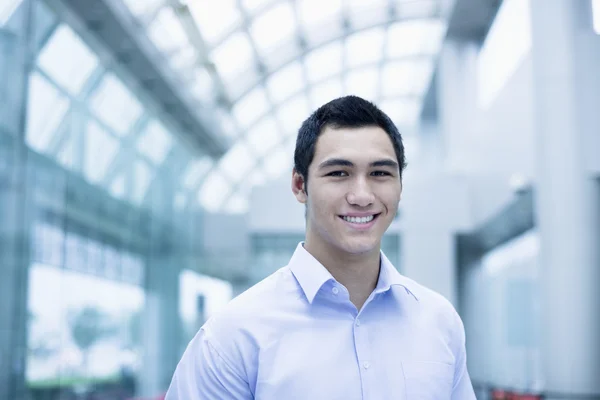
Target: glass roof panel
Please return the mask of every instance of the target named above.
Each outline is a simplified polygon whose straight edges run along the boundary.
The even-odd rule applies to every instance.
[[[116,76],[109,72],[103,79],[91,98],[91,109],[109,126],[114,129],[116,134],[125,135],[128,131],[133,123],[139,118],[143,110],[142,106],[134,96]]]
[[[209,45],[213,45],[237,24],[240,22],[241,15],[237,5],[237,0],[221,0],[217,1],[211,0],[195,0],[186,2],[204,38]]]
[[[310,90],[313,107],[315,109],[336,98],[341,97],[343,93],[343,89],[342,84],[340,77],[335,77],[317,85]]]
[[[119,148],[119,141],[102,129],[96,122],[90,121],[88,124],[85,137],[84,174],[91,182],[96,183],[103,179],[109,165],[114,158]]]
[[[288,40],[296,30],[296,25],[294,11],[292,4],[287,1],[282,1],[271,7],[265,12],[255,18],[250,27],[250,32],[259,53],[264,54],[268,53],[272,48],[283,40]]]
[[[138,151],[150,159],[156,165],[162,163],[171,148],[173,143],[171,135],[169,133],[162,124],[155,120],[148,124],[137,140],[137,147]]]
[[[342,44],[338,41],[337,41],[317,49],[308,54],[305,58],[305,64],[309,82],[314,83],[330,76],[341,73],[342,69]]]
[[[421,102],[416,100],[406,99],[391,99],[389,100],[385,100],[379,103],[379,107],[385,112],[400,129],[403,127],[412,127],[417,123],[421,107]]]
[[[234,79],[236,75],[255,63],[251,43],[245,32],[238,32],[227,38],[227,40],[212,51],[212,58],[219,73],[225,81]]]
[[[144,15],[155,9],[162,4],[165,0],[123,0],[133,15],[139,17]]]
[[[183,175],[183,179],[182,183],[185,188],[190,190],[197,187],[201,180],[208,172],[214,164],[213,160],[207,156],[192,161],[188,166]]]
[[[233,113],[241,129],[244,129],[250,125],[265,113],[268,111],[270,104],[263,86],[260,86],[255,88],[234,105]]]
[[[218,210],[231,192],[231,185],[222,175],[219,169],[214,169],[209,175],[203,184],[198,194],[198,201],[207,211],[214,212]]]
[[[219,167],[225,177],[229,177],[232,182],[236,182],[240,180],[256,162],[256,157],[250,153],[249,149],[245,142],[240,139],[222,158],[219,163]]]
[[[311,109],[306,95],[303,93],[289,100],[278,108],[277,112],[277,116],[283,127],[286,131],[285,133],[288,135],[297,133],[303,121],[309,117],[309,113]]]
[[[59,163],[68,169],[72,169],[73,165],[74,157],[74,149],[75,151],[72,138],[70,134],[65,140],[57,154],[57,159]]]
[[[224,207],[223,211],[231,214],[241,214],[247,212],[249,208],[249,203],[248,198],[240,193],[235,193],[229,200]]]
[[[214,98],[215,94],[215,86],[214,81],[211,75],[205,67],[199,67],[194,70],[193,74],[193,78],[189,88],[191,92],[194,97],[199,100],[203,100],[207,102],[212,102]]]
[[[389,8],[390,0],[347,0],[348,13],[351,26],[355,29],[361,29],[383,23],[389,20]]]
[[[441,21],[435,20],[416,20],[392,24],[389,28],[388,33],[388,40],[386,48],[387,57],[391,59],[415,55],[434,55],[438,53],[442,43],[445,27]]]
[[[247,141],[252,151],[256,156],[261,157],[274,147],[277,143],[281,141],[282,136],[276,121],[273,117],[269,116],[270,117],[264,118],[249,131]]]
[[[69,92],[74,95],[78,94],[91,74],[98,65],[98,60],[96,57],[70,27],[62,25],[56,29],[47,43],[40,52],[37,62],[41,69],[45,71],[56,83],[63,87]]]
[[[163,7],[155,18],[147,28],[147,35],[160,51],[166,51],[190,46],[189,39],[182,26],[173,8],[169,7]]]
[[[0,26],[5,25],[8,20],[23,0],[2,0],[0,3]]]
[[[124,198],[125,194],[126,182],[125,176],[122,172],[114,179],[110,185],[109,190],[112,195],[117,198],[120,199]]]
[[[234,119],[230,113],[221,108],[217,108],[215,111],[217,117],[221,124],[222,130],[226,137],[233,138],[239,135],[239,130]]]
[[[382,90],[384,97],[391,97],[417,95],[423,95],[431,79],[433,69],[433,65],[432,61],[422,60],[420,61],[400,61],[388,63],[383,67],[382,78],[383,85]]]
[[[153,171],[149,165],[144,161],[138,158],[135,163],[134,173],[133,190],[132,194],[134,203],[140,204],[143,200],[146,194],[151,178]]]
[[[295,61],[280,70],[269,78],[266,85],[270,96],[273,102],[278,103],[286,99],[295,93],[301,90],[305,86],[303,68],[299,61]]]
[[[345,83],[346,93],[356,95],[371,101],[376,101],[378,96],[379,82],[379,67],[369,67],[348,72]]]
[[[270,179],[276,179],[284,175],[283,174],[291,172],[293,164],[293,154],[291,154],[282,147],[281,147],[276,150],[268,157],[265,160],[263,164],[265,172]]]
[[[385,30],[382,28],[372,28],[349,36],[346,40],[346,62],[349,67],[352,68],[363,65],[370,64],[380,61],[383,56],[383,51],[385,39]]]
[[[65,116],[69,107],[69,100],[59,92],[57,88],[52,85],[37,72],[33,72],[30,76],[29,86],[26,139],[28,144],[37,151],[44,152],[47,148],[56,130]]]
[[[299,0],[297,3],[298,16],[300,21],[306,28],[310,28],[314,26],[330,20],[339,15],[342,9],[343,4],[343,0],[330,0],[326,1],[320,0]]]
[[[241,3],[245,10],[250,14],[252,14],[259,9],[272,1],[273,0],[241,0]]]

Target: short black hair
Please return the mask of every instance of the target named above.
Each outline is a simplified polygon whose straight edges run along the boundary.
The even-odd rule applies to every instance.
[[[308,169],[314,157],[316,143],[319,136],[326,127],[339,128],[356,128],[368,126],[379,126],[387,133],[391,140],[396,154],[401,179],[403,171],[406,167],[405,153],[401,135],[396,126],[389,117],[373,103],[354,95],[350,95],[335,99],[321,106],[315,111],[302,123],[297,136],[294,158],[294,167],[297,172],[302,175],[306,184],[308,180]]]

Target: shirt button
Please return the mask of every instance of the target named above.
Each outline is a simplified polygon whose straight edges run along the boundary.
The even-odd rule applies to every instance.
[[[366,369],[369,369],[370,365],[371,364],[367,361],[363,363],[363,367]]]
[[[355,324],[357,327],[361,325],[361,323],[359,319],[356,319]]]
[[[337,295],[339,293],[339,289],[337,287],[333,287],[332,291],[334,295]]]

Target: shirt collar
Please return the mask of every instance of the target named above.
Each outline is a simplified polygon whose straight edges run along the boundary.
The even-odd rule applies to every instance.
[[[297,247],[288,265],[297,280],[309,302],[312,303],[318,292],[325,283],[329,281],[335,281],[335,279],[327,269],[304,248],[304,242],[300,242]],[[402,286],[411,295],[417,300],[415,293],[410,287],[412,285],[410,281],[399,273],[382,251],[381,254],[380,272],[378,282],[375,289],[375,293],[381,293],[387,291],[393,286]]]

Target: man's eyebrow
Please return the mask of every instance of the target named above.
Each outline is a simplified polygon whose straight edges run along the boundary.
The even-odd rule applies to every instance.
[[[320,169],[337,166],[341,166],[352,167],[355,165],[350,161],[345,159],[335,158],[333,159],[329,159],[321,163],[319,166]]]
[[[371,167],[387,167],[398,168],[398,163],[395,161],[388,159],[383,159],[385,160],[380,160],[370,163]]]

